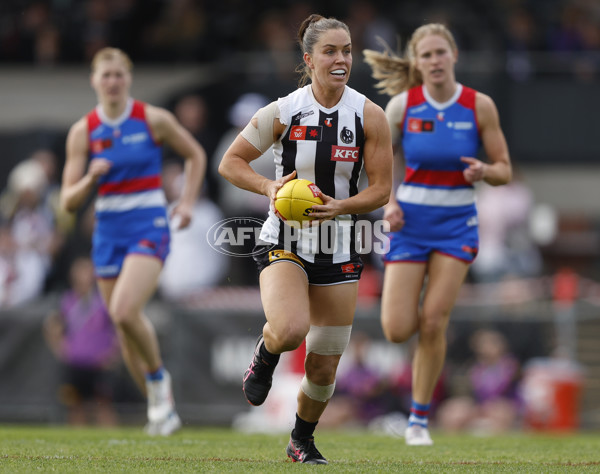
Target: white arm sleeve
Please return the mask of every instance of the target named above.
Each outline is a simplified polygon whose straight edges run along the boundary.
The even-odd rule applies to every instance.
[[[258,110],[246,127],[242,130],[241,135],[250,143],[262,153],[265,153],[271,146],[274,142],[273,137],[273,132],[274,128],[273,123],[275,119],[279,119],[280,115],[279,108],[276,101],[275,101]],[[252,122],[256,117],[257,121],[257,126],[255,127]]]

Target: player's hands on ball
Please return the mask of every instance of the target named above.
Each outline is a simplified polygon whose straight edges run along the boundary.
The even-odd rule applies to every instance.
[[[296,169],[293,172],[277,180],[271,181],[268,182],[266,190],[264,193],[270,199],[270,203],[271,209],[275,209],[274,203],[276,198],[277,192],[282,188],[284,184],[290,181],[296,177]]]
[[[481,161],[475,158],[469,157],[460,157],[461,161],[469,165],[463,172],[464,177],[467,182],[472,183],[483,180],[485,177],[485,172],[487,165]]]
[[[309,215],[313,223],[317,223],[319,224],[327,220],[330,220],[341,214],[345,213],[342,208],[340,199],[339,201],[319,191],[319,196],[322,200],[324,204],[320,205],[316,204],[312,206],[312,209]]]

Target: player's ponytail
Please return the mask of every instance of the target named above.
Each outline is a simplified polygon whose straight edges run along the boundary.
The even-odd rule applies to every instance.
[[[391,49],[383,39],[378,37],[377,39],[382,45],[384,49],[381,52],[367,49],[363,50],[364,60],[372,69],[372,77],[378,81],[375,85],[381,94],[396,95],[422,82],[420,75],[412,66],[410,60],[395,53]]]

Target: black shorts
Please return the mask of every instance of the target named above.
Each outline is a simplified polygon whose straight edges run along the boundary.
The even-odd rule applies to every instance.
[[[307,276],[309,284],[324,286],[354,281],[358,281],[362,272],[363,264],[359,254],[357,254],[347,261],[342,263],[313,263],[307,261],[290,251],[285,250],[282,245],[259,245],[254,248],[253,257],[258,267],[259,274],[265,268],[274,263],[281,261],[288,261],[294,263],[304,271]],[[261,247],[270,249],[264,251],[260,251]]]

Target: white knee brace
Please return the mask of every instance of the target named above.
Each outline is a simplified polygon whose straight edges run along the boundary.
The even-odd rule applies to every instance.
[[[316,385],[308,379],[305,374],[302,380],[301,387],[302,391],[310,398],[317,401],[322,402],[327,402],[332,396],[334,392],[335,388],[335,383],[325,386]]]
[[[342,355],[350,340],[352,325],[344,326],[317,326],[311,325],[308,333],[306,337],[306,353],[314,353],[320,355]]]
[[[352,325],[346,326],[315,326],[311,325],[310,330],[306,338],[306,354],[313,353],[320,355],[342,355],[349,342],[351,333]],[[305,376],[302,381],[301,387],[303,392],[311,399],[322,402],[327,402],[333,395],[335,388],[335,383],[325,386],[316,385]]]

